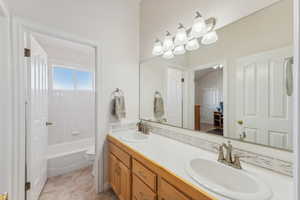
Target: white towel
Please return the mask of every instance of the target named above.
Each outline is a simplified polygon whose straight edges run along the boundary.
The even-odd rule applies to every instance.
[[[161,119],[164,115],[164,103],[163,98],[159,96],[155,96],[154,99],[154,116],[157,120],[161,120]]]
[[[120,120],[121,119],[126,117],[125,99],[124,96],[115,96],[114,99],[114,114],[116,117],[116,118]]]

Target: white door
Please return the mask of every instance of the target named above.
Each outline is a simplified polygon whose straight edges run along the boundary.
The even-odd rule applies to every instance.
[[[182,76],[182,71],[177,69],[172,68],[168,68],[167,77],[168,75],[167,81],[168,79],[167,86],[167,113],[166,111],[167,117],[167,123],[173,125],[177,126],[182,127]]]
[[[31,188],[27,194],[28,200],[38,200],[40,194],[47,179],[47,162],[48,132],[46,124],[48,117],[48,83],[47,54],[35,39],[33,36],[29,36],[26,43],[31,50],[31,55],[27,62],[28,69],[27,72],[28,82],[27,119],[27,179],[31,184]]]
[[[244,135],[246,136],[245,140],[248,141],[272,146],[280,148],[292,148],[292,97],[287,96],[285,84],[286,76],[284,62],[285,58],[292,56],[292,48],[286,48],[263,53],[245,58],[239,59],[237,63],[237,113],[236,124],[238,132],[237,135]]]

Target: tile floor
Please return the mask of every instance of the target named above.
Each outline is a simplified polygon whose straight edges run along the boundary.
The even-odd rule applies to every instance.
[[[83,169],[82,169],[63,175],[49,178],[40,196],[39,200],[117,200],[117,199],[111,190],[104,193],[100,194],[96,194],[95,190],[94,179],[92,175],[92,167],[88,167]]]

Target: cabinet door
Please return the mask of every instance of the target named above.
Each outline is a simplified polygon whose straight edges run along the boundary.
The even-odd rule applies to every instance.
[[[188,198],[174,187],[165,181],[166,180],[161,179],[159,186],[159,200],[191,200]]]
[[[132,200],[156,200],[156,194],[145,184],[135,175],[133,173],[133,177],[132,182],[133,180],[132,187],[133,187],[132,190],[133,194],[132,195]]]
[[[116,194],[119,194],[120,192],[120,177],[118,169],[118,162],[119,162],[115,156],[110,153],[109,156],[109,182],[112,188]]]
[[[131,182],[131,175],[130,171],[125,165],[120,162],[119,162],[120,180],[120,188],[119,195],[118,195],[120,200],[130,200]]]

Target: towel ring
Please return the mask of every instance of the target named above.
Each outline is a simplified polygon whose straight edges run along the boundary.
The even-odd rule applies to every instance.
[[[119,88],[116,88],[112,93],[112,97],[119,96],[124,96],[124,92]]]
[[[162,97],[161,93],[157,91],[156,91],[154,95],[154,97],[159,96],[157,97]]]

